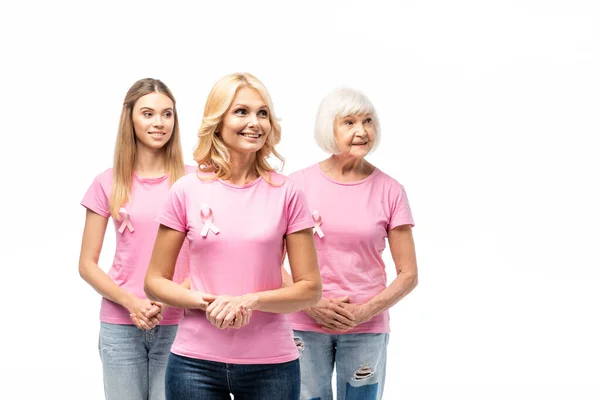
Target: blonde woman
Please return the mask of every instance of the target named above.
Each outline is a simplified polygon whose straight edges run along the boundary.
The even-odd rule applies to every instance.
[[[304,197],[291,180],[275,172],[266,159],[272,155],[283,160],[274,147],[280,142],[281,132],[268,91],[258,79],[246,72],[226,76],[216,83],[209,94],[194,156],[201,171],[182,178],[172,187],[169,199],[158,218],[161,224],[146,278],[146,294],[166,304],[187,309],[171,351],[166,376],[167,399],[230,399],[230,393],[237,399],[293,400],[298,398],[300,388],[298,354],[287,314],[316,304],[321,295],[321,284],[312,234],[313,223]],[[191,291],[172,282],[177,255],[186,237],[189,241]],[[280,267],[286,239],[292,277],[289,287],[283,288]]]
[[[373,104],[362,92],[342,87],[331,92],[321,102],[316,118],[315,135],[318,145],[332,156],[325,160],[289,175],[306,195],[315,224],[314,233],[323,282],[323,297],[317,304],[291,316],[296,342],[301,354],[302,399],[333,400],[331,380],[335,366],[336,373],[337,400],[356,399],[374,400],[382,398],[385,380],[389,326],[388,310],[417,286],[417,266],[412,233],[413,219],[404,186],[364,159],[377,145],[380,139],[379,121]],[[397,272],[395,279],[388,286],[382,254],[386,246],[386,237]],[[285,280],[291,283],[289,275],[283,269]]]
[[[87,210],[80,257],[79,270],[81,277],[102,295],[99,347],[103,368],[105,394],[107,399],[156,400],[164,399],[164,379],[168,353],[183,311],[176,308],[163,309],[163,304],[147,299],[143,290],[143,282],[158,228],[155,217],[167,194],[171,184],[187,172],[191,172],[196,168],[184,166],[174,97],[166,85],[159,80],[149,78],[137,81],[127,92],[122,109],[114,156],[114,166],[96,177],[81,202]],[[116,234],[116,249],[112,266],[107,274],[98,265],[104,237],[111,216]],[[181,283],[187,271],[188,256],[185,248],[178,257],[174,281]]]

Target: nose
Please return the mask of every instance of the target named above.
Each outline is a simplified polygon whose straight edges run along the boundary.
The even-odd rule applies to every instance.
[[[250,128],[251,127],[257,127],[258,125],[258,119],[256,115],[257,114],[254,114],[250,115],[248,124]]]
[[[363,136],[368,134],[367,133],[366,129],[364,125],[359,123],[360,124],[356,124],[357,130],[356,134],[359,136]]]
[[[162,115],[158,115],[154,118],[153,125],[155,127],[162,127],[164,125],[163,122]]]

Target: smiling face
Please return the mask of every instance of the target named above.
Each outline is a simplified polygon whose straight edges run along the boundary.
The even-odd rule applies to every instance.
[[[341,154],[344,154],[354,158],[363,158],[370,152],[374,144],[376,131],[373,114],[368,113],[366,114],[349,115],[341,117],[337,117],[334,124],[334,133]]]
[[[161,149],[170,139],[172,135],[175,121],[173,101],[167,96],[161,93],[153,92],[141,97],[135,102],[132,112],[132,119],[134,131],[138,146],[143,146],[155,150]]]
[[[246,153],[255,153],[263,147],[271,130],[271,125],[268,107],[259,92],[249,87],[244,87],[239,89],[234,98],[231,105],[224,115],[219,134],[225,144],[231,152]]]

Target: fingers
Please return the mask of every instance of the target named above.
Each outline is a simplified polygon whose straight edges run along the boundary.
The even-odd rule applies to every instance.
[[[146,317],[140,314],[136,315],[134,314],[130,314],[130,318],[135,325],[140,329],[145,330],[149,330],[155,327],[158,323],[158,320],[156,324],[150,320],[146,319]]]
[[[348,295],[338,298],[332,299],[333,301],[338,302],[346,303],[350,303],[350,299]]]
[[[149,319],[160,313],[162,309],[160,305],[154,304],[153,304],[151,308],[147,311],[144,313],[145,317]]]
[[[203,293],[202,295],[202,299],[209,304],[213,303],[217,298],[217,296],[210,294],[206,293]]]
[[[352,322],[356,319],[352,313],[348,310],[344,308],[344,307],[332,302],[331,301],[328,305],[328,309],[332,311],[336,314],[336,319],[345,324],[352,324]]]
[[[342,315],[338,314],[332,309],[321,309],[316,312],[316,318],[317,323],[326,325],[329,329],[342,330],[347,330],[353,328],[356,324]]]
[[[243,320],[243,316],[242,311],[243,310],[239,309],[234,313],[235,317],[231,324],[231,325],[228,326],[229,328],[238,329],[242,326]]]
[[[220,329],[223,329],[228,327],[233,323],[237,313],[236,311],[230,308],[227,309],[222,311],[217,317],[217,322],[221,321]]]
[[[247,325],[250,321],[251,316],[252,314],[252,310],[244,307],[242,309],[244,320],[242,326]]]

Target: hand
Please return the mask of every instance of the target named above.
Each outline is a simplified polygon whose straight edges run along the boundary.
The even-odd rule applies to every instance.
[[[248,294],[241,296],[227,296],[229,295],[216,296],[205,293],[202,297],[209,305],[206,309],[206,318],[215,326],[220,329],[224,329],[229,327],[237,329],[249,323],[252,311],[256,306],[258,302],[258,297],[254,294]]]
[[[342,308],[353,315],[354,319],[354,326],[357,326],[361,324],[370,320],[373,316],[367,303],[363,304],[354,304],[349,302],[341,304]]]
[[[162,319],[163,303],[152,301],[148,299],[142,299],[132,295],[132,299],[128,303],[124,305],[130,313],[130,317],[132,321],[139,329],[148,330],[153,328],[158,325]]]
[[[350,301],[348,296],[335,299],[331,299],[321,298],[317,304],[317,305],[304,310],[304,312],[316,321],[321,326],[326,329],[334,331],[343,332],[352,329],[356,324],[354,315],[342,306]]]

